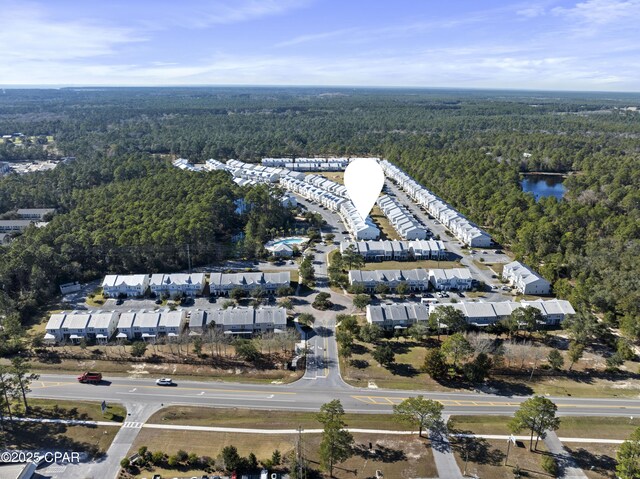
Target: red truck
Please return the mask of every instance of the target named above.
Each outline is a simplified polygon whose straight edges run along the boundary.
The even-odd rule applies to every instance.
[[[86,372],[77,378],[80,383],[92,383],[96,384],[101,382],[102,380],[102,374],[98,372]]]

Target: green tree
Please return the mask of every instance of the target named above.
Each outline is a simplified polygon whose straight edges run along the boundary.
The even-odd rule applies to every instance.
[[[616,454],[617,459],[616,474],[621,479],[637,479],[640,475],[640,428],[637,428],[631,435],[628,440],[624,441],[620,446]]]
[[[272,454],[271,461],[271,463],[275,466],[276,466],[280,465],[282,461],[282,457],[281,452],[277,449],[275,449]]]
[[[465,377],[472,383],[479,383],[484,381],[488,377],[492,367],[493,367],[493,360],[485,353],[481,351],[474,360],[464,365],[463,369]]]
[[[375,343],[383,337],[384,333],[383,329],[379,325],[375,324],[370,324],[368,323],[360,327],[358,336],[361,341],[369,343]]]
[[[242,459],[239,454],[236,447],[232,445],[228,445],[223,448],[220,455],[223,464],[224,470],[228,472],[232,472],[236,470],[242,463]]]
[[[444,306],[438,306],[430,316],[430,321],[434,328],[439,329],[438,326],[446,328],[448,332],[453,333],[464,331],[466,330],[468,326],[464,314],[459,310],[452,306],[446,305]]]
[[[457,368],[459,362],[473,353],[473,349],[467,339],[460,333],[456,333],[446,338],[441,347],[442,352],[453,361],[453,366]]]
[[[420,395],[418,396],[405,399],[399,404],[393,406],[393,413],[396,420],[416,425],[419,429],[419,435],[421,438],[423,429],[440,429],[442,426],[442,415],[443,405],[439,402],[430,399],[426,399]]]
[[[293,302],[291,298],[283,298],[278,301],[279,306],[284,308],[288,311],[292,311],[294,308]]]
[[[312,314],[308,313],[300,313],[297,318],[299,323],[310,327],[315,323],[315,318]]]
[[[396,289],[396,293],[402,298],[406,297],[405,296],[409,291],[409,285],[405,282],[403,281],[398,284],[395,289]]]
[[[360,328],[356,317],[353,315],[337,314],[336,319],[338,325],[341,330],[349,332],[354,335],[358,335]]]
[[[570,363],[569,367],[569,371],[571,370],[574,364],[582,358],[584,350],[584,345],[576,341],[571,341],[568,350],[568,356]]]
[[[393,350],[389,344],[381,344],[376,346],[372,354],[373,359],[377,361],[381,365],[385,367],[391,366],[395,361],[395,354]]]
[[[432,378],[435,380],[441,380],[446,378],[448,374],[448,367],[446,363],[446,358],[440,348],[436,347],[437,348],[432,348],[427,351],[423,365],[421,369],[425,372]]]
[[[561,353],[556,349],[552,349],[549,353],[547,359],[551,367],[555,370],[559,370],[563,367],[564,363],[564,359]]]
[[[256,346],[253,341],[245,339],[237,339],[234,343],[235,348],[237,356],[247,361],[254,362],[260,358],[260,354]]]
[[[247,296],[247,292],[242,288],[237,287],[232,289],[229,293],[229,297],[235,301],[239,301]]]
[[[124,469],[128,469],[130,466],[130,462],[129,458],[125,457],[126,458],[121,459],[120,463],[120,467]]]
[[[356,294],[353,298],[353,305],[360,310],[364,310],[366,307],[370,302],[370,296],[366,294]]]
[[[331,294],[324,292],[319,292],[316,296],[311,306],[319,310],[326,310],[332,308],[333,304],[329,299]]]
[[[425,336],[429,335],[430,329],[428,325],[423,322],[417,322],[410,326],[407,331],[408,335],[415,340],[419,341],[423,340]]]
[[[339,400],[333,400],[328,403],[323,404],[320,409],[317,419],[324,427],[320,447],[320,461],[322,466],[329,471],[330,477],[333,477],[333,469],[334,465],[347,459],[353,455],[353,446],[354,440],[352,435],[345,429],[344,416],[344,410]]]
[[[30,386],[32,382],[39,379],[39,375],[34,373],[30,372],[31,365],[23,358],[19,356],[16,356],[11,359],[12,371],[15,382],[21,394],[23,402],[25,408],[25,412],[29,412],[29,406],[27,400],[27,395],[30,391]]]
[[[550,400],[542,396],[535,396],[524,401],[514,415],[509,425],[511,432],[518,433],[523,430],[529,430],[531,435],[530,440],[530,450],[537,449],[538,439],[546,437],[546,431],[554,431],[558,429],[561,421],[556,416],[557,406]],[[533,448],[533,436],[536,435],[536,439],[535,448]]]
[[[147,350],[147,345],[148,344],[143,341],[135,341],[131,346],[130,354],[134,357],[143,357],[145,354]]]
[[[385,283],[378,283],[375,287],[375,292],[382,295],[390,293],[389,292],[389,286]]]

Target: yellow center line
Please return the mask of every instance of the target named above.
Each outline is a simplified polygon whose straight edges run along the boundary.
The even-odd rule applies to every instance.
[[[212,392],[235,393],[263,394],[286,395],[296,395],[296,392],[272,391],[245,390],[237,389],[221,389],[207,388],[185,387],[180,386],[178,389],[181,391],[183,390],[206,391]],[[32,386],[32,389],[37,389],[60,386],[75,384],[80,384],[77,382],[46,382],[42,381],[42,386]],[[112,383],[109,387],[125,388],[129,389],[136,388],[150,388],[157,389],[160,387],[156,385],[130,385],[116,384]]]

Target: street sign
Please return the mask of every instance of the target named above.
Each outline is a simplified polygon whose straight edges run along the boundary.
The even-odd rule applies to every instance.
[[[510,434],[509,440],[512,444],[516,445],[516,440],[515,436],[511,435]]]
[[[107,404],[106,401],[103,400],[101,404],[101,409],[103,416],[105,413],[107,408]]]

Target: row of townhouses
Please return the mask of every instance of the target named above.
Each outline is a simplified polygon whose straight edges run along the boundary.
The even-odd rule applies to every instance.
[[[337,183],[321,175],[314,174],[310,174],[305,176],[304,180],[309,183],[315,186],[323,189],[343,198],[348,198],[347,190],[345,186]]]
[[[501,302],[466,302],[447,304],[435,304],[426,305],[414,303],[400,303],[376,305],[368,305],[366,311],[366,319],[371,324],[376,324],[387,330],[406,328],[415,323],[428,321],[430,315],[439,308],[450,306],[462,312],[466,320],[470,324],[478,326],[486,326],[508,318],[514,310],[528,306],[536,308],[541,312],[546,324],[551,325],[558,325],[568,317],[574,315],[575,311],[569,301],[553,299],[546,301],[541,300],[516,302],[509,301]]]
[[[293,171],[343,171],[348,165],[351,160],[348,158],[338,158],[335,157],[331,158],[263,158],[261,162],[263,166],[277,167],[286,168]]]
[[[472,247],[489,247],[493,244],[490,235],[484,231],[431,192],[419,184],[403,171],[386,160],[380,162],[386,176],[398,184],[416,203],[424,208],[436,219],[452,232],[455,237],[462,242]]]
[[[401,237],[406,240],[425,240],[429,235],[428,230],[418,222],[416,218],[410,213],[408,209],[386,194],[377,199],[378,205],[384,214],[389,220],[391,224]]]
[[[348,276],[350,285],[362,285],[367,292],[374,292],[377,285],[382,284],[386,285],[390,290],[395,290],[399,284],[406,283],[410,291],[424,291],[428,290],[430,285],[436,290],[440,290],[444,291],[453,290],[465,291],[471,289],[472,285],[472,278],[469,270],[465,268],[454,268],[452,269],[433,269],[427,270],[423,269],[403,270],[376,270],[372,271],[352,270],[348,271]]]
[[[315,186],[306,181],[290,177],[285,177],[280,180],[280,184],[288,190],[325,207],[333,211],[338,211],[341,204],[347,200],[343,197],[335,194],[320,187]]]
[[[243,290],[249,292],[259,287],[264,289],[269,294],[273,294],[280,288],[290,286],[290,271],[268,273],[264,272],[221,273],[210,273],[210,282],[209,280],[210,293],[221,296],[226,296],[234,289],[238,288]]]
[[[245,308],[238,307],[219,310],[204,311],[200,310],[191,313],[189,321],[189,328],[191,333],[196,333],[203,334],[214,325],[216,329],[222,330],[225,334],[242,335],[248,335],[256,333],[271,332],[281,332],[285,331],[287,323],[286,309],[282,307],[277,307]]]
[[[502,278],[523,294],[544,295],[549,295],[551,292],[551,283],[525,265],[517,261],[514,261],[503,266]]]
[[[184,310],[172,310],[167,309],[150,311],[144,310],[120,312],[114,311],[76,311],[56,313],[51,315],[46,327],[45,341],[52,343],[69,342],[78,342],[84,339],[104,344],[112,339],[151,340],[160,337],[178,337],[189,322],[189,330],[195,334],[201,334],[209,328],[214,328],[228,334],[248,335],[265,332],[283,332],[286,328],[287,319],[285,307],[238,308],[210,311],[194,311],[190,313]]]
[[[143,296],[148,290],[158,295],[166,294],[172,297],[186,295],[191,296],[202,295],[206,284],[206,275],[202,273],[183,274],[179,273],[157,274],[149,275],[145,274],[131,275],[106,275],[102,283],[104,297],[132,296],[136,297]],[[239,288],[248,292],[258,287],[262,287],[267,293],[274,293],[278,288],[290,286],[290,271],[274,273],[251,272],[235,273],[209,273],[209,280],[210,294],[221,295],[227,295],[232,289]]]
[[[391,240],[367,241],[359,241],[355,242],[349,241],[341,242],[340,247],[341,254],[351,247],[368,262],[375,261],[405,261],[410,259],[419,260],[445,260],[448,254],[443,242],[439,240],[428,240],[405,241]]]

